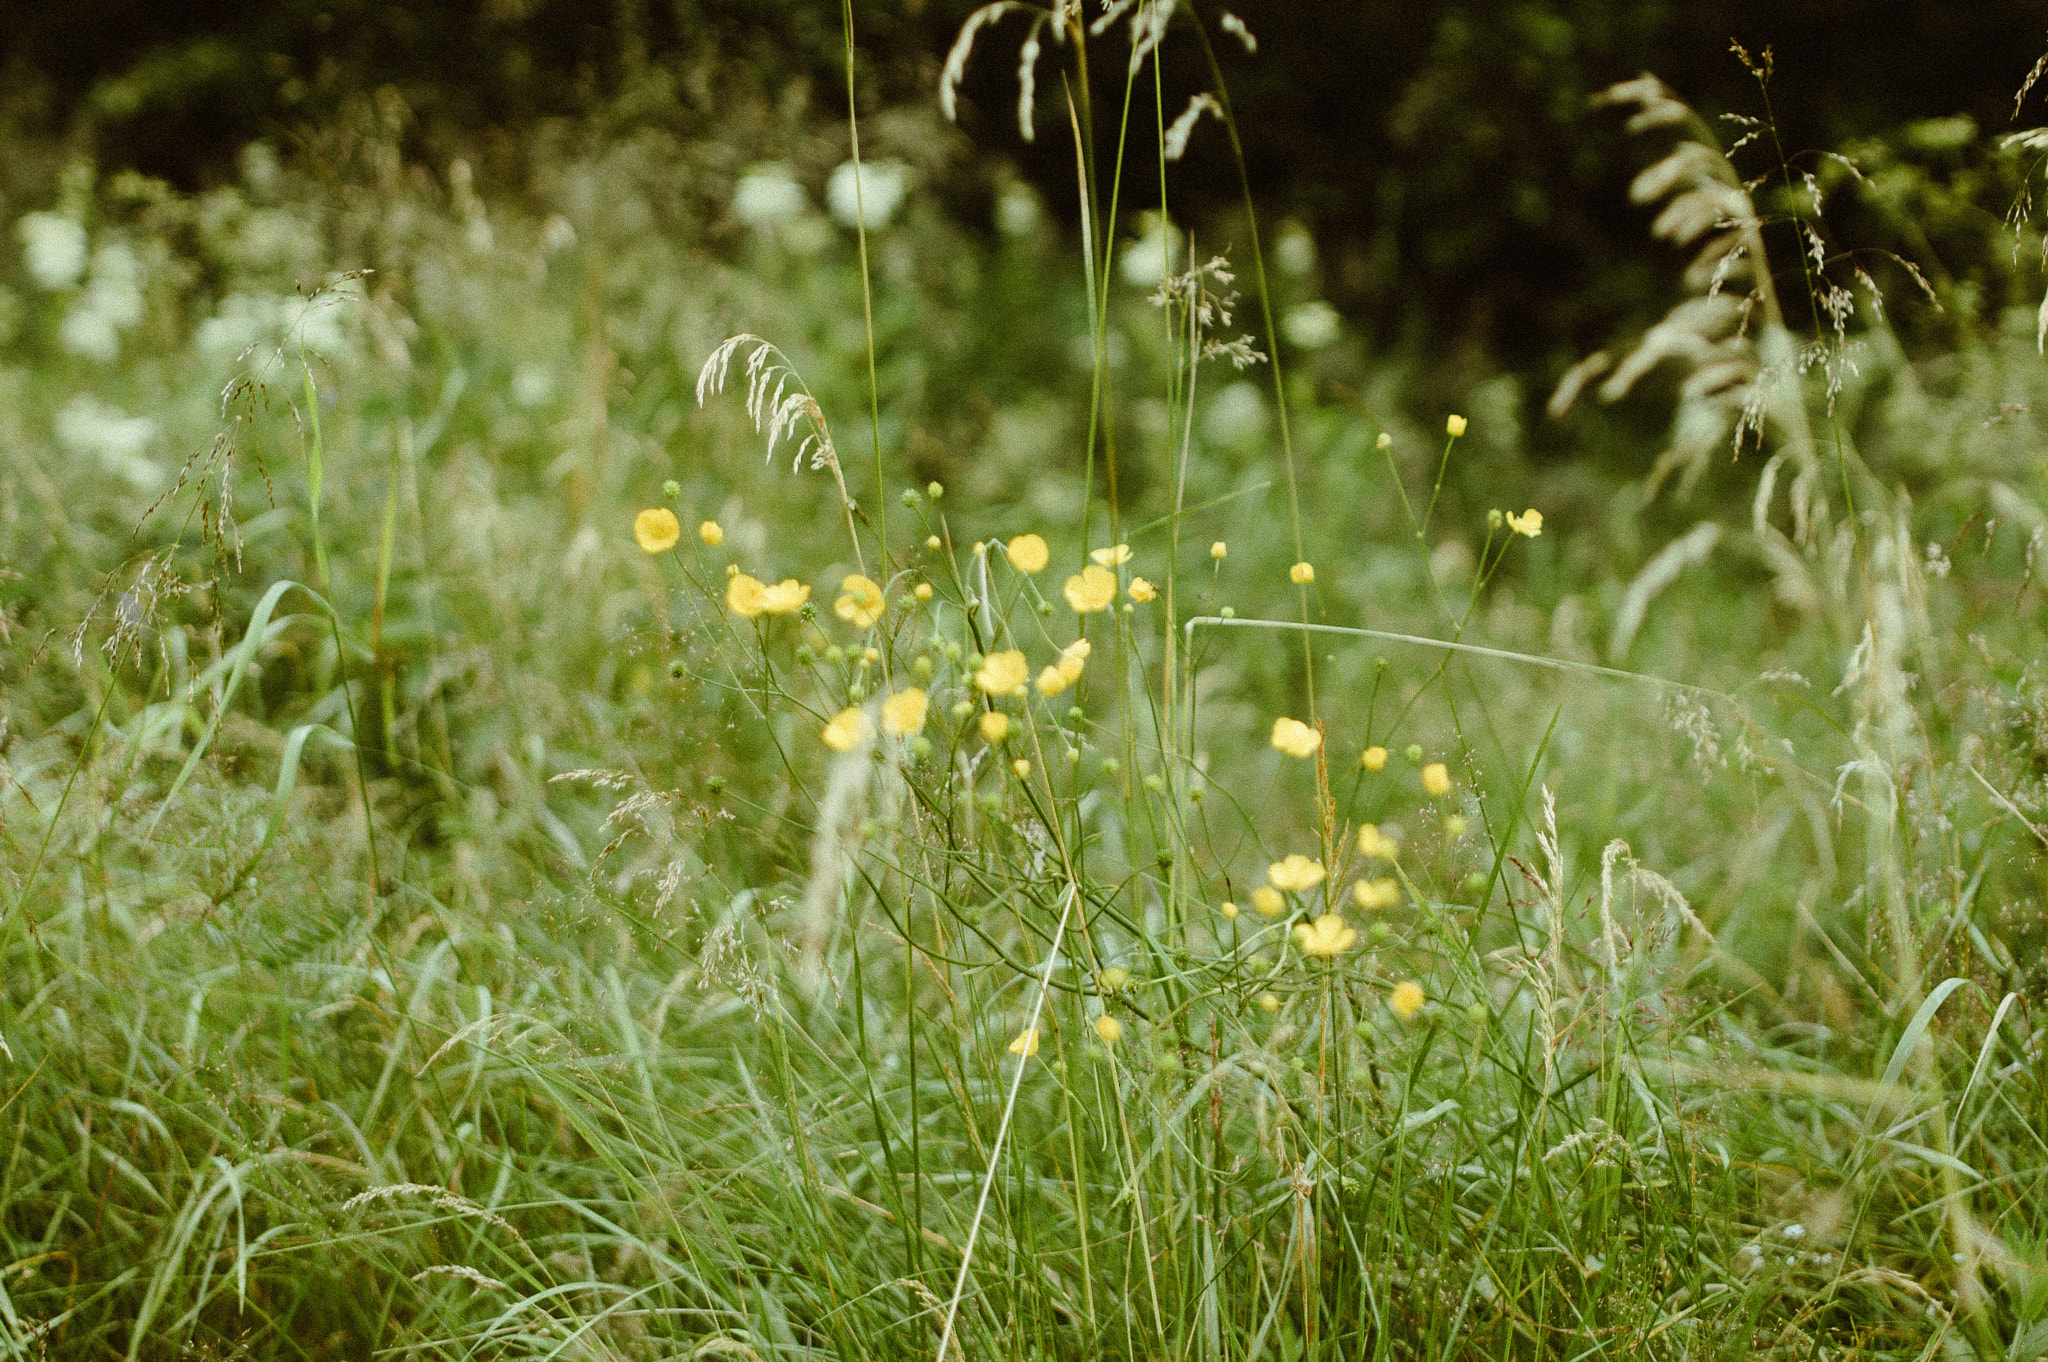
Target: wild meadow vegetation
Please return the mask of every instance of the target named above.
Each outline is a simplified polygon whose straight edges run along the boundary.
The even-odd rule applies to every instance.
[[[2048,678],[2041,675],[2048,370],[2038,348],[2040,134],[2004,140],[1949,119],[1824,155],[1779,146],[1762,52],[1752,117],[1711,124],[1649,76],[1611,89],[1669,309],[1562,375],[1480,374],[1447,405],[1415,362],[1368,351],[1329,304],[1312,236],[1250,213],[1188,226],[1173,214],[1178,148],[1237,135],[1224,86],[1177,108],[1157,84],[1161,45],[1255,47],[1255,21],[1127,0],[978,13],[927,104],[852,123],[747,106],[717,144],[668,138],[632,112],[676,95],[652,75],[609,118],[539,127],[521,184],[408,157],[403,100],[365,96],[305,146],[250,145],[235,183],[196,193],[52,156],[36,202],[7,202],[0,343],[0,1346],[6,1358],[1227,1359],[2048,1356]],[[964,65],[1017,63],[1032,134],[1075,149],[1078,218],[1007,182],[983,239],[924,191]],[[1081,65],[1127,73],[1119,103],[1085,99]],[[1122,173],[1144,141],[1164,180]],[[1530,452],[1550,422],[1569,456]]]

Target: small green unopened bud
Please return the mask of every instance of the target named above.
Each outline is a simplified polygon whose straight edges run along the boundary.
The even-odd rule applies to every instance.
[[[814,663],[816,659],[816,652],[807,644],[799,644],[795,650],[794,655],[796,663],[801,666],[808,666]]]
[[[1475,1026],[1484,1028],[1490,1021],[1490,1011],[1485,1003],[1475,1002],[1468,1005],[1465,1010],[1468,1021]]]
[[[1114,777],[1120,773],[1121,768],[1120,763],[1117,759],[1112,757],[1104,760],[1102,764],[1102,770],[1106,776]]]
[[[714,775],[707,780],[706,784],[709,791],[715,795],[723,792],[726,787],[726,780],[721,776]]]
[[[934,674],[935,668],[933,660],[927,655],[921,655],[913,660],[912,671],[920,679],[928,679]]]
[[[665,498],[673,500],[680,496],[680,483],[673,479],[668,479],[662,485],[662,491]]]
[[[914,488],[904,490],[901,498],[903,505],[907,508],[914,509],[922,503],[923,498],[920,492]]]
[[[834,665],[843,663],[846,656],[845,650],[837,644],[828,646],[824,655],[827,662]]]
[[[1420,765],[1425,754],[1421,744],[1411,743],[1404,750],[1404,757],[1412,765]]]
[[[933,750],[933,744],[930,738],[921,735],[912,740],[910,746],[913,756],[920,760],[930,757]]]
[[[1220,618],[1226,620],[1235,619],[1235,609],[1229,606],[1225,606],[1220,609],[1219,614]]]
[[[1162,792],[1166,786],[1163,777],[1157,773],[1145,775],[1143,783],[1147,790],[1156,793]]]
[[[944,494],[944,486],[935,480],[927,484],[926,493],[932,500],[940,500]]]
[[[1390,939],[1392,934],[1391,929],[1387,923],[1376,921],[1369,925],[1367,933],[1369,940],[1375,944],[1383,944]]]

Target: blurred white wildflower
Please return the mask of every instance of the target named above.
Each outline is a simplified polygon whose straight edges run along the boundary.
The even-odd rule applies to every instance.
[[[827,183],[827,202],[830,215],[844,227],[855,228],[864,219],[868,229],[885,228],[894,217],[909,191],[909,168],[897,160],[868,161],[857,168],[850,159],[834,169]]]
[[[73,456],[91,460],[140,489],[156,488],[163,482],[163,470],[145,454],[158,435],[157,423],[144,416],[130,416],[84,392],[73,397],[55,416],[53,426],[58,443]]]
[[[271,342],[292,353],[302,349],[331,358],[345,357],[352,349],[343,297],[333,290],[309,299],[293,295],[235,293],[222,300],[217,314],[201,323],[195,334],[195,345],[210,361],[231,358],[262,342]]]
[[[1288,310],[1282,320],[1282,330],[1287,340],[1296,347],[1308,350],[1320,349],[1334,342],[1340,335],[1341,317],[1330,304],[1320,299],[1300,304]]]
[[[242,178],[251,195],[261,200],[275,199],[284,190],[284,172],[276,151],[269,143],[258,141],[246,144],[238,158]]]
[[[1202,419],[1203,434],[1213,444],[1234,448],[1252,445],[1265,434],[1267,427],[1267,411],[1257,385],[1247,380],[1230,382],[1216,393]]]
[[[1299,278],[1305,276],[1313,270],[1317,262],[1317,250],[1313,236],[1301,223],[1289,221],[1281,227],[1274,248],[1274,259],[1279,270],[1290,277]]]
[[[141,263],[131,249],[122,243],[109,243],[93,254],[90,281],[60,326],[59,343],[69,352],[106,364],[119,354],[120,333],[133,327],[143,318],[144,298],[141,287]]]
[[[1126,246],[1122,254],[1120,268],[1126,282],[1137,287],[1153,287],[1159,285],[1178,265],[1181,254],[1181,237],[1178,231],[1152,213],[1140,219],[1144,232],[1138,239]]]
[[[551,370],[545,364],[530,361],[518,365],[513,374],[511,384],[511,394],[515,403],[522,408],[531,409],[544,406],[553,398],[555,391],[555,380]]]
[[[85,272],[88,256],[88,238],[84,226],[70,217],[54,213],[38,212],[25,215],[16,226],[23,244],[25,264],[32,278],[44,290],[57,290],[75,285]]]
[[[746,225],[759,229],[768,229],[801,216],[808,207],[807,195],[785,166],[775,162],[754,167],[741,176],[734,189],[732,207],[735,214]]]
[[[573,226],[565,217],[558,213],[550,215],[543,225],[540,234],[540,244],[545,253],[552,254],[576,245],[577,235]]]
[[[1038,194],[1028,185],[1013,182],[1000,193],[996,206],[996,221],[999,229],[1005,236],[1020,237],[1031,235],[1042,219],[1042,206]]]

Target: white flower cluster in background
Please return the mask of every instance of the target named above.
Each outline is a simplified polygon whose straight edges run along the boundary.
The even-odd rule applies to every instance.
[[[851,231],[863,222],[870,231],[888,226],[907,197],[910,186],[910,171],[908,165],[892,160],[868,161],[857,167],[851,159],[834,168],[827,185],[827,207],[833,219]]]
[[[355,307],[361,292],[359,281],[347,280],[309,298],[290,294],[234,293],[223,299],[216,314],[198,325],[194,345],[211,362],[231,360],[255,347],[274,346],[290,355],[302,350],[335,360],[349,358],[355,351]]]
[[[83,225],[71,217],[59,213],[36,212],[23,216],[16,226],[23,245],[24,262],[32,279],[44,290],[52,291],[73,287],[84,274],[88,259],[88,235]]]
[[[132,416],[84,392],[73,397],[55,416],[53,427],[58,444],[74,457],[95,462],[108,472],[125,480],[139,490],[151,490],[163,485],[164,470],[146,454],[159,435],[157,424],[146,416]]]

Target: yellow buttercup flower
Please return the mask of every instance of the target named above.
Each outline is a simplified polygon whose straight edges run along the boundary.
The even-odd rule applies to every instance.
[[[1048,565],[1050,557],[1048,545],[1042,537],[1033,532],[1014,537],[1007,542],[1007,555],[1013,567],[1027,574],[1035,574],[1041,571]]]
[[[1452,438],[1460,437],[1467,432],[1468,420],[1463,415],[1452,414],[1447,417],[1446,426],[1446,432]]]
[[[1433,798],[1439,798],[1448,793],[1451,787],[1451,781],[1446,765],[1440,761],[1425,765],[1421,773],[1421,781],[1426,793]]]
[[[1093,1023],[1094,1031],[1104,1045],[1114,1045],[1121,1037],[1123,1028],[1117,1018],[1105,1013],[1098,1016]]]
[[[1128,544],[1121,543],[1114,546],[1093,551],[1090,555],[1091,561],[1105,567],[1112,567],[1128,562],[1133,556]]]
[[[1053,696],[1061,693],[1076,683],[1082,674],[1091,646],[1087,640],[1079,640],[1063,649],[1058,661],[1042,670],[1036,683],[1044,695]]]
[[[1365,824],[1360,827],[1357,837],[1357,843],[1360,853],[1368,858],[1393,862],[1398,856],[1398,842],[1393,836],[1383,833],[1375,824]]]
[[[1324,882],[1326,872],[1321,862],[1298,853],[1294,853],[1269,866],[1268,879],[1273,888],[1303,894]]]
[[[1422,1008],[1426,1000],[1426,995],[1422,986],[1417,982],[1410,980],[1396,985],[1388,994],[1388,1006],[1401,1021],[1411,1020]]]
[[[1235,902],[1225,901],[1219,906],[1219,911],[1226,920],[1235,920],[1239,914],[1239,908]]]
[[[702,522],[698,528],[698,536],[707,547],[718,547],[724,542],[725,533],[722,527],[717,521],[708,519]]]
[[[632,528],[636,542],[643,550],[651,554],[663,552],[673,547],[680,537],[680,524],[675,514],[667,508],[649,508],[639,512],[635,517]]]
[[[1358,934],[1339,914],[1325,914],[1315,919],[1313,924],[1304,923],[1295,925],[1294,932],[1298,947],[1305,957],[1333,957],[1351,948],[1357,942]]]
[[[1006,740],[1011,731],[1011,721],[1008,715],[1000,711],[991,710],[983,712],[978,721],[978,729],[984,741],[991,744],[1000,744]]]
[[[1352,890],[1353,900],[1360,909],[1370,911],[1384,909],[1398,906],[1401,898],[1398,882],[1392,878],[1380,878],[1371,880],[1361,880],[1355,883]]]
[[[1376,745],[1366,748],[1362,755],[1361,765],[1367,772],[1377,772],[1384,768],[1388,760],[1388,750],[1383,746]]]
[[[1213,541],[1210,552],[1212,559],[1221,560],[1227,556],[1228,549],[1226,541]]]
[[[1131,600],[1140,603],[1148,603],[1157,597],[1157,587],[1142,577],[1134,577],[1126,591]]]
[[[1321,746],[1323,738],[1319,730],[1291,717],[1279,717],[1274,722],[1270,739],[1272,746],[1287,755],[1303,759],[1313,756]]]
[[[1026,1058],[1036,1055],[1039,1048],[1039,1031],[1033,1026],[1021,1032],[1008,1046],[1009,1053]]]
[[[908,737],[920,732],[926,721],[928,710],[928,695],[923,689],[912,687],[893,694],[882,705],[883,730],[892,737]]]
[[[923,602],[928,602],[933,599],[934,591],[932,584],[928,582],[920,582],[915,585],[912,593],[916,600]]]
[[[1029,682],[1028,665],[1023,651],[1012,649],[988,655],[982,668],[976,672],[974,679],[977,686],[986,693],[995,696],[1008,696]]]
[[[1290,569],[1289,573],[1290,579],[1295,585],[1304,585],[1312,583],[1315,579],[1315,573],[1313,565],[1308,562],[1304,561],[1295,563]]]
[[[883,592],[879,585],[864,575],[850,573],[841,581],[841,593],[834,602],[834,614],[858,628],[870,628],[885,612],[886,604]]]
[[[1117,589],[1117,580],[1113,573],[1100,566],[1090,564],[1080,573],[1069,577],[1064,585],[1063,594],[1071,609],[1082,614],[1093,613],[1107,609],[1114,599]]]
[[[835,752],[844,754],[852,751],[872,736],[872,726],[866,714],[858,708],[846,708],[826,724],[822,732],[823,741]]]
[[[1031,763],[1028,759],[1019,758],[1012,762],[1012,769],[1019,778],[1028,778],[1031,770]]]
[[[938,535],[928,535],[925,541],[925,546],[927,550],[936,551],[942,547],[942,541]]]
[[[1543,518],[1541,511],[1531,508],[1519,516],[1509,512],[1504,518],[1509,528],[1514,532],[1533,538],[1538,536],[1542,532]]]
[[[726,593],[726,601],[729,609],[735,614],[747,619],[753,619],[766,612],[766,588],[759,580],[745,573],[735,573],[729,577]]]
[[[1055,696],[1066,690],[1071,684],[1059,667],[1050,665],[1042,669],[1037,679],[1037,685],[1041,693],[1047,696]]]
[[[762,607],[764,614],[777,615],[792,613],[802,607],[812,595],[810,586],[800,583],[794,579],[786,579],[776,585],[763,587]]]
[[[1254,909],[1263,916],[1272,917],[1280,915],[1285,910],[1285,901],[1280,892],[1269,886],[1261,886],[1254,889],[1251,896]]]

